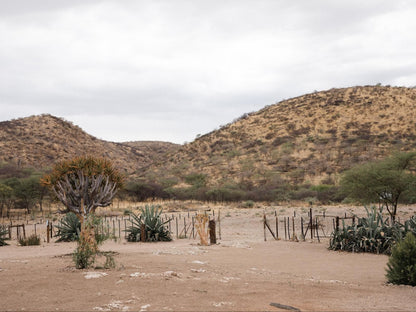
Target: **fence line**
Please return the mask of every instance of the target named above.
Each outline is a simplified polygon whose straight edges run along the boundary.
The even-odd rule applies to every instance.
[[[37,235],[46,242],[49,242],[49,239],[55,237],[58,231],[56,226],[60,224],[62,218],[52,221],[50,219],[30,220],[27,218],[19,217],[14,222],[10,219],[9,223],[2,223],[8,229],[9,235],[9,239],[13,239],[17,240],[32,235]],[[189,211],[188,212],[164,213],[161,216],[163,222],[167,221],[167,228],[173,237],[177,239],[196,239],[196,229],[195,217],[197,213],[194,214]],[[118,240],[127,239],[127,234],[126,230],[133,226],[133,220],[130,215],[126,216],[108,216],[104,215],[99,230],[102,233],[107,235],[111,239]],[[217,237],[221,240],[221,215],[219,211],[216,215],[214,210],[204,212],[211,220],[215,220],[217,225],[216,228]]]
[[[339,230],[340,224],[340,220],[350,220],[354,225],[356,217],[347,215],[341,216],[326,215],[326,213],[313,215],[312,207],[310,209],[307,218],[303,216],[296,216],[296,210],[292,217],[278,217],[276,210],[274,213],[274,220],[268,219],[265,210],[263,216],[264,241],[267,241],[267,235],[269,234],[276,240],[284,239],[285,240],[298,241],[299,239],[304,240],[308,237],[312,240],[317,239],[319,243],[321,238],[328,238],[334,230]],[[279,237],[279,227],[282,234],[282,227],[283,225],[284,236]],[[274,230],[272,227],[274,221]]]

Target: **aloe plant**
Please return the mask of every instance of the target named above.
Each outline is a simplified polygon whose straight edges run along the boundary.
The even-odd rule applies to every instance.
[[[60,238],[56,241],[59,242],[77,241],[79,240],[79,236],[81,229],[81,225],[80,221],[77,216],[73,213],[69,211],[62,219],[60,224],[54,226],[58,229],[56,236]]]
[[[0,246],[4,246],[8,244],[5,242],[6,238],[6,235],[8,235],[8,230],[6,226],[0,226]]]
[[[129,233],[127,239],[132,242],[141,241],[142,237],[141,238],[142,233],[141,228],[144,226],[145,241],[170,241],[171,237],[170,233],[166,226],[169,220],[163,222],[161,219],[162,208],[159,206],[147,205],[143,208],[141,208],[140,213],[136,215],[135,213],[130,214],[132,221],[132,225],[125,232]]]
[[[79,219],[73,212],[69,212],[62,218],[61,223],[55,226],[58,230],[55,236],[59,237],[57,241],[58,242],[78,241],[80,236],[81,228],[81,223]],[[99,244],[106,240],[108,236],[100,231],[102,223],[102,219],[93,215],[90,215],[89,218],[95,230],[95,237],[97,244]]]
[[[349,226],[346,226],[343,219],[343,227],[337,231],[334,231],[331,235],[329,249],[336,250],[341,250],[353,252],[365,252],[390,254],[395,243],[403,238],[406,232],[405,226],[397,222],[392,225],[391,226],[389,218],[383,218],[383,208],[373,207],[369,208],[366,207],[367,217],[359,218],[357,223]],[[413,224],[408,223],[409,229]]]

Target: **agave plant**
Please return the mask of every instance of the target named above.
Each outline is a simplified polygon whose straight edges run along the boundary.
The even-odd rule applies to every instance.
[[[408,232],[412,232],[416,237],[416,215],[415,215],[409,219],[410,220],[405,221],[404,225],[404,229],[406,233]]]
[[[58,229],[56,236],[60,238],[56,242],[61,242],[78,241],[80,236],[81,228],[81,223],[77,216],[73,212],[69,212],[62,218],[61,223],[54,226]],[[89,215],[90,221],[93,226],[95,230],[95,237],[97,244],[99,244],[106,240],[108,236],[100,230],[102,227],[102,219],[93,215]]]
[[[76,215],[72,212],[68,212],[62,219],[60,224],[54,226],[58,229],[56,236],[60,238],[56,241],[59,242],[63,242],[76,241],[79,239],[79,235],[81,230],[81,225],[80,221]]]
[[[0,246],[4,246],[8,244],[5,242],[6,238],[6,235],[8,235],[8,230],[6,226],[0,226]]]
[[[142,227],[144,227],[144,241],[171,241],[170,231],[165,227],[169,220],[163,222],[161,219],[162,208],[159,206],[147,205],[141,209],[140,213],[136,215],[132,213],[131,215],[132,221],[132,225],[125,231],[130,234],[128,234],[127,241],[136,242],[142,240]]]
[[[367,217],[359,218],[357,224],[346,226],[343,219],[343,227],[337,231],[334,231],[331,236],[329,249],[336,250],[341,250],[353,252],[365,252],[389,254],[391,253],[392,248],[396,242],[401,240],[404,236],[406,231],[403,225],[397,222],[391,225],[388,217],[383,219],[383,208],[378,209],[372,206],[369,210],[366,206]]]

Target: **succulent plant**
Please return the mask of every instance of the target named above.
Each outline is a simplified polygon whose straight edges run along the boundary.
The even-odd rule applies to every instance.
[[[6,226],[0,225],[0,246],[4,246],[8,244],[5,241],[6,239],[6,235],[8,235],[8,230]]]
[[[162,208],[159,206],[147,205],[143,208],[141,208],[140,213],[136,215],[135,213],[130,214],[132,219],[132,225],[126,229],[126,232],[129,233],[127,239],[132,242],[142,241],[142,232],[141,230],[144,226],[144,234],[145,236],[144,241],[150,242],[153,241],[168,241],[172,240],[170,233],[166,226],[169,220],[163,222],[161,219]]]
[[[397,222],[390,224],[390,218],[383,218],[383,208],[378,208],[374,206],[370,208],[366,207],[367,217],[359,218],[356,224],[346,226],[344,220],[342,227],[337,231],[336,229],[331,235],[329,249],[336,250],[341,250],[353,252],[368,252],[375,253],[390,254],[394,244],[402,239],[407,231],[405,226]],[[414,223],[407,223],[407,227],[410,228]]]

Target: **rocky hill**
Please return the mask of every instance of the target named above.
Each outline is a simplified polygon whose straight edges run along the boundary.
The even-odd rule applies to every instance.
[[[156,179],[166,185],[183,185],[189,182],[189,175],[205,174],[207,186],[224,185],[237,185],[246,189],[259,185],[280,185],[284,183],[292,185],[308,184],[336,184],[340,172],[358,163],[383,157],[397,150],[405,151],[416,149],[416,89],[381,86],[366,86],[331,90],[313,93],[283,101],[266,107],[260,111],[244,115],[233,122],[201,137],[192,142],[181,147],[179,151],[170,154],[168,161],[156,163],[149,167],[147,173],[148,178]]]
[[[52,166],[56,161],[89,154],[106,157],[112,160],[119,169],[125,173],[129,174],[161,158],[165,151],[179,148],[176,144],[161,142],[139,142],[117,143],[100,140],[86,133],[79,127],[60,118],[49,115],[41,115],[0,122],[0,161],[18,165],[22,167],[47,168]]]

